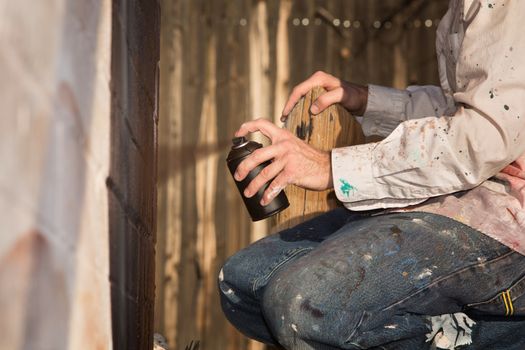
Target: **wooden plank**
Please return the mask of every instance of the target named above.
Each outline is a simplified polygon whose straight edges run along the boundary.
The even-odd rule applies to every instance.
[[[286,102],[288,97],[290,88],[289,84],[290,78],[290,67],[289,44],[288,23],[292,8],[292,0],[282,0],[279,7],[278,18],[276,42],[276,67],[275,90],[274,110],[273,115],[275,124],[279,125],[282,109]]]
[[[249,27],[249,39],[250,97],[251,118],[271,118],[272,109],[270,107],[271,82],[269,77],[270,53],[267,19],[267,5],[266,1],[258,1],[253,6],[250,14]],[[257,240],[265,236],[268,231],[267,221],[264,220],[252,223],[251,236],[251,241]],[[254,134],[252,139],[263,144],[268,144],[268,140],[262,134]]]
[[[201,113],[206,77],[203,73],[206,69],[205,62],[205,55],[208,35],[210,31],[206,3],[202,0],[197,0],[190,2],[183,2],[184,9],[181,15],[182,28],[184,32],[183,41],[183,74],[184,98],[182,104],[182,132],[181,136],[182,148],[174,155],[181,157],[181,167],[178,171],[182,174],[181,232],[177,233],[181,236],[179,282],[178,314],[173,317],[177,317],[177,343],[169,345],[182,349],[193,340],[202,340],[201,334],[198,333],[196,308],[198,291],[201,286],[201,274],[196,251],[197,212],[196,197],[196,145],[198,140],[199,120]]]
[[[196,291],[197,295],[196,318],[198,334],[207,334],[212,324],[209,311],[214,306],[209,304],[214,299],[212,294],[216,293],[215,287],[216,276],[215,271],[216,255],[215,208],[215,195],[217,187],[217,166],[219,159],[217,152],[212,152],[204,157],[197,154],[196,167],[196,178],[195,195],[197,210],[196,255],[198,267],[201,274],[200,288]],[[205,75],[207,79],[203,98],[197,145],[197,150],[207,148],[214,150],[218,147],[216,100],[216,40],[213,33],[207,44],[206,65]]]
[[[359,125],[346,109],[339,105],[334,105],[328,108],[317,116],[311,116],[310,109],[312,102],[326,90],[317,87],[300,100],[288,118],[286,128],[310,145],[319,149],[328,151],[334,148],[356,144],[363,143],[364,138]],[[288,186],[285,191],[290,202],[290,207],[276,216],[272,231],[277,231],[291,227],[327,211],[339,205],[332,190],[319,192],[305,190],[296,186]]]
[[[248,244],[250,240],[251,221],[247,215],[238,215],[245,209],[230,173],[227,169],[225,163],[234,130],[248,118],[249,104],[248,71],[249,53],[247,49],[249,32],[248,19],[250,4],[244,0],[240,2],[217,2],[215,12],[218,18],[218,22],[215,28],[217,35],[217,104],[217,128],[220,146],[219,161],[217,165],[217,181],[215,222],[216,234],[217,260],[221,262],[229,256]],[[248,340],[233,327],[226,319],[220,306],[218,293],[213,293],[209,313],[213,320],[213,324],[206,336],[213,340],[213,348],[229,350],[244,349]],[[214,276],[218,275],[219,264],[217,264]]]
[[[269,73],[271,63],[268,18],[268,5],[267,1],[257,1],[252,3],[249,20],[249,38],[248,45],[249,55],[250,113],[250,118],[263,118],[272,119],[272,114],[273,110],[270,104],[272,92],[272,85],[270,71]],[[252,242],[260,239],[267,235],[268,231],[268,220],[259,221],[251,223],[251,234],[250,238]],[[247,349],[252,350],[262,350],[265,346],[261,343],[250,339]],[[252,135],[252,139],[265,145],[269,143],[267,138],[258,132],[257,134]]]
[[[157,204],[159,209],[157,251],[155,326],[155,330],[163,335],[169,344],[177,344],[177,338],[179,299],[179,290],[182,216],[182,175],[180,170],[182,166],[180,151],[182,147],[182,116],[183,86],[182,73],[183,69],[182,40],[183,33],[181,24],[182,10],[182,1],[166,1],[162,5],[161,61],[160,94],[159,149],[159,166],[158,199]]]

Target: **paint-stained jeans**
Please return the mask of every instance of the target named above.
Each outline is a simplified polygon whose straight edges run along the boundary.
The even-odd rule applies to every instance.
[[[345,209],[336,209],[295,227],[265,238],[240,251],[227,260],[219,275],[219,285],[222,307],[229,321],[247,336],[269,344],[280,344],[287,349],[415,349],[452,348],[461,344],[457,349],[525,349],[525,270],[525,257],[481,233],[449,218],[427,213],[396,213],[373,216],[353,213]]]

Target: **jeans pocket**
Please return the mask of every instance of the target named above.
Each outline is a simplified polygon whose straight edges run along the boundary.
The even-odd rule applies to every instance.
[[[525,274],[519,280],[512,284],[510,288],[500,291],[493,297],[485,301],[465,305],[465,311],[473,314],[480,315],[509,316],[525,316]]]

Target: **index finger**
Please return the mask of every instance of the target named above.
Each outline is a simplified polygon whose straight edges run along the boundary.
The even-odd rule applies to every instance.
[[[249,133],[259,131],[272,140],[272,144],[275,139],[276,139],[278,135],[282,130],[274,124],[268,120],[260,118],[255,120],[250,121],[243,123],[239,129],[235,132],[235,136],[238,137],[245,136]]]
[[[316,73],[306,80],[295,87],[289,97],[282,112],[283,117],[287,116],[302,96],[306,95],[310,90],[316,86],[321,86],[327,90],[331,90],[341,85],[341,81],[335,77],[331,75],[325,73],[321,74]]]

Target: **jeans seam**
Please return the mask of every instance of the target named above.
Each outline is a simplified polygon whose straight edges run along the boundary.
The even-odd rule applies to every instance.
[[[262,276],[261,276],[254,281],[252,287],[252,292],[256,297],[258,296],[257,289],[258,286],[261,281],[269,279],[276,271],[278,269],[284,264],[291,260],[291,259],[299,254],[299,253],[310,250],[313,250],[312,246],[307,248],[301,248],[296,250],[291,254],[277,264],[266,274]]]
[[[482,263],[478,263],[467,266],[453,272],[445,276],[440,277],[434,280],[430,283],[406,297],[396,302],[391,304],[383,309],[381,310],[383,311],[387,310],[408,300],[428,290],[436,284],[449,279],[460,274],[470,269],[478,267],[484,265],[488,265],[499,261],[511,255],[518,254],[518,253],[514,251],[510,251],[506,253],[491,260]]]
[[[359,348],[360,349],[364,349],[360,345],[354,342],[350,342],[350,341],[354,336],[361,325],[362,324],[365,317],[366,311],[363,311],[359,320],[355,327],[353,328],[352,333],[348,336],[344,342],[344,344],[347,344],[355,346]]]
[[[484,301],[474,303],[470,303],[465,305],[466,308],[474,308],[482,306],[493,305],[501,305],[505,302],[501,298],[501,293],[504,291],[514,292],[511,295],[511,301],[513,302],[518,299],[524,295],[523,291],[525,288],[525,274],[518,279],[518,280],[511,284],[508,288],[504,288],[499,291],[496,295],[489,299]]]

